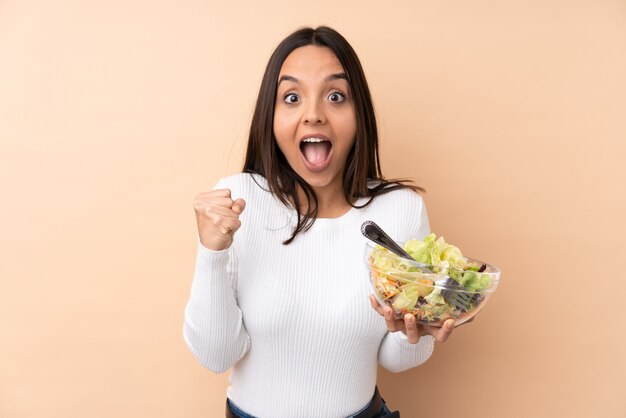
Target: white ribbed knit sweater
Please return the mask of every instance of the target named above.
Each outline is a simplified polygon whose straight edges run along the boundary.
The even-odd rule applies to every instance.
[[[241,409],[260,418],[305,418],[346,417],[364,408],[374,393],[378,362],[389,371],[400,372],[419,365],[428,359],[434,348],[434,338],[423,336],[417,344],[410,344],[402,332],[388,333],[384,320],[370,305],[368,296],[372,291],[364,259],[365,240],[359,229],[364,220],[373,220],[398,241],[425,237],[429,232],[429,224],[421,196],[409,190],[399,190],[377,197],[367,208],[351,210],[338,218],[318,218],[311,229],[298,235],[294,242],[286,246],[281,243],[290,236],[296,221],[295,211],[284,206],[269,192],[264,178],[258,175],[238,174],[221,180],[215,188],[231,188],[233,199],[243,198],[247,205],[240,218],[242,223],[230,248],[222,251],[211,251],[199,244],[194,279],[185,312],[184,339],[195,357],[209,370],[220,373],[232,368],[227,396]]]

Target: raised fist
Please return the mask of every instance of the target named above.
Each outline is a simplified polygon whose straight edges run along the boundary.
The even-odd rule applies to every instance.
[[[240,198],[233,201],[230,189],[217,189],[212,191],[198,194],[194,201],[194,208],[196,216],[198,231],[201,244],[209,250],[218,251],[228,248],[232,244],[235,232],[241,227],[241,222],[239,218],[245,207],[245,201]]]

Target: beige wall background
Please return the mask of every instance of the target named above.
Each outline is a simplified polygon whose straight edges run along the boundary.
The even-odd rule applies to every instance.
[[[329,24],[345,34],[360,56],[370,83],[380,123],[383,170],[387,176],[411,177],[428,189],[425,197],[434,231],[460,246],[466,254],[493,262],[504,270],[500,289],[475,322],[458,329],[424,366],[395,375],[381,369],[379,383],[386,400],[408,417],[626,417],[626,328],[622,314],[626,301],[626,279],[622,268],[625,229],[626,45],[626,3],[620,0],[505,1],[294,2],[271,0],[263,2],[157,1],[1,0],[0,15],[0,418],[78,417],[222,417],[228,373],[216,376],[196,363],[182,340],[182,319],[195,261],[196,235],[192,201],[197,193],[210,189],[219,177],[239,171],[256,93],[269,54],[282,38],[302,25]]]

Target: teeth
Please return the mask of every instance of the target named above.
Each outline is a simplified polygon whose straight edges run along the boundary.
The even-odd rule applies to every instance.
[[[302,141],[304,142],[317,143],[326,141],[325,139],[315,138],[307,138]]]

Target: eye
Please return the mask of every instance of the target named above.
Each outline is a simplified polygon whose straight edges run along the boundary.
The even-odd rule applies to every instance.
[[[297,94],[293,93],[287,93],[284,97],[283,99],[285,103],[297,103],[299,100],[299,98]]]
[[[328,97],[328,99],[332,102],[339,103],[344,101],[345,100],[345,96],[342,92],[338,91],[333,91]]]

